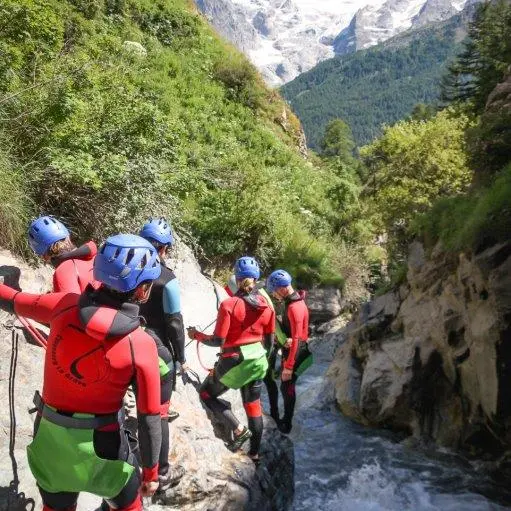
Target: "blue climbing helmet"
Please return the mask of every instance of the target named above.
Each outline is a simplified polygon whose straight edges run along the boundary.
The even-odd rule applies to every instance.
[[[41,216],[32,222],[28,231],[28,240],[31,247],[36,254],[40,256],[44,255],[51,247],[55,242],[66,239],[70,234],[67,228],[58,220],[52,216]]]
[[[259,265],[253,257],[246,256],[238,259],[235,264],[234,268],[234,272],[237,279],[250,278],[258,279],[260,276],[260,270]]]
[[[272,272],[267,279],[266,286],[266,290],[269,292],[274,292],[278,288],[282,287],[286,287],[290,285],[292,281],[291,275],[285,270],[280,269]]]
[[[163,245],[174,245],[174,239],[172,233],[171,226],[163,216],[158,219],[149,219],[144,225],[141,230],[139,234],[142,237],[150,241],[154,240],[155,241]]]
[[[119,292],[128,292],[133,290],[143,282],[157,279],[161,273],[161,267],[156,248],[150,242],[139,236],[128,234],[121,234],[110,237],[104,242],[94,260],[93,273],[94,279]]]

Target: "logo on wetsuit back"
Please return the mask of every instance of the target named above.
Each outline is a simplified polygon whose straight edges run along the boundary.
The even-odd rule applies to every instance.
[[[103,381],[107,378],[110,371],[110,366],[104,346],[101,344],[83,353],[84,344],[78,342],[68,343],[61,347],[61,343],[63,339],[62,335],[57,335],[52,347],[51,359],[59,374],[75,384],[84,387],[91,384]]]

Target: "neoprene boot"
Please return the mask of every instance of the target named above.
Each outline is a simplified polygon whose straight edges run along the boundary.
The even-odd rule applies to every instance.
[[[185,468],[181,465],[175,465],[165,474],[160,474],[158,477],[159,481],[159,485],[158,492],[161,492],[173,487],[177,486],[186,472]]]
[[[227,448],[233,452],[234,452],[238,451],[246,441],[250,439],[252,435],[251,431],[246,427],[245,426],[243,430],[239,435],[235,435],[233,440],[228,444]]]

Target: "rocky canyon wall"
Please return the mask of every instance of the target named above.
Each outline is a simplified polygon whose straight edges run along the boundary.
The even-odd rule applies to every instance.
[[[353,322],[339,332],[341,343],[327,375],[335,385],[336,400],[343,413],[364,424],[394,429],[445,446],[498,456],[511,446],[511,242],[494,246],[476,255],[447,255],[438,247],[428,256],[419,242],[412,245],[408,262],[407,282],[399,288],[366,304]]]

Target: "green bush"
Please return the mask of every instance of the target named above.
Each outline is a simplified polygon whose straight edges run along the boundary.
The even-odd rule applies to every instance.
[[[180,44],[193,42],[199,35],[199,18],[181,9],[175,9],[169,2],[161,3],[155,2],[154,5],[134,5],[135,18],[141,29],[157,38],[162,45],[175,47]]]
[[[229,92],[229,96],[232,100],[237,101],[253,109],[261,107],[264,93],[257,70],[245,57],[233,52],[215,64],[213,71],[214,78],[224,84]]]
[[[383,136],[372,144],[361,149],[361,154],[371,173],[366,189],[366,195],[374,222],[381,230],[389,235],[391,245],[396,252],[405,251],[410,238],[409,228],[416,215],[428,211],[438,199],[464,193],[469,188],[473,173],[469,167],[465,141],[465,131],[470,124],[468,117],[452,109],[446,109],[427,121],[418,121],[414,120],[402,121],[391,127],[386,128]]]
[[[447,198],[438,202],[430,212],[418,218],[413,227],[415,232],[423,237],[429,246],[433,246],[436,242],[440,241],[445,249],[452,251],[473,251],[477,252],[493,244],[508,240],[511,229],[511,165],[508,165],[501,173],[496,176],[491,184],[487,187],[473,190],[469,195],[465,196]]]
[[[297,148],[298,122],[275,91],[268,91],[252,65],[239,53],[218,38],[187,0],[78,0],[8,1],[1,5],[0,43],[10,59],[0,62],[1,83],[5,90],[0,90],[0,137],[9,137],[11,163],[31,185],[26,191],[36,213],[52,213],[63,218],[78,238],[101,238],[115,231],[136,230],[147,217],[164,213],[212,267],[231,266],[234,259],[246,253],[256,255],[267,268],[280,261],[301,268],[299,273],[311,282],[339,278],[330,258],[335,207],[328,194],[336,179],[327,168],[313,166],[302,158]]]

